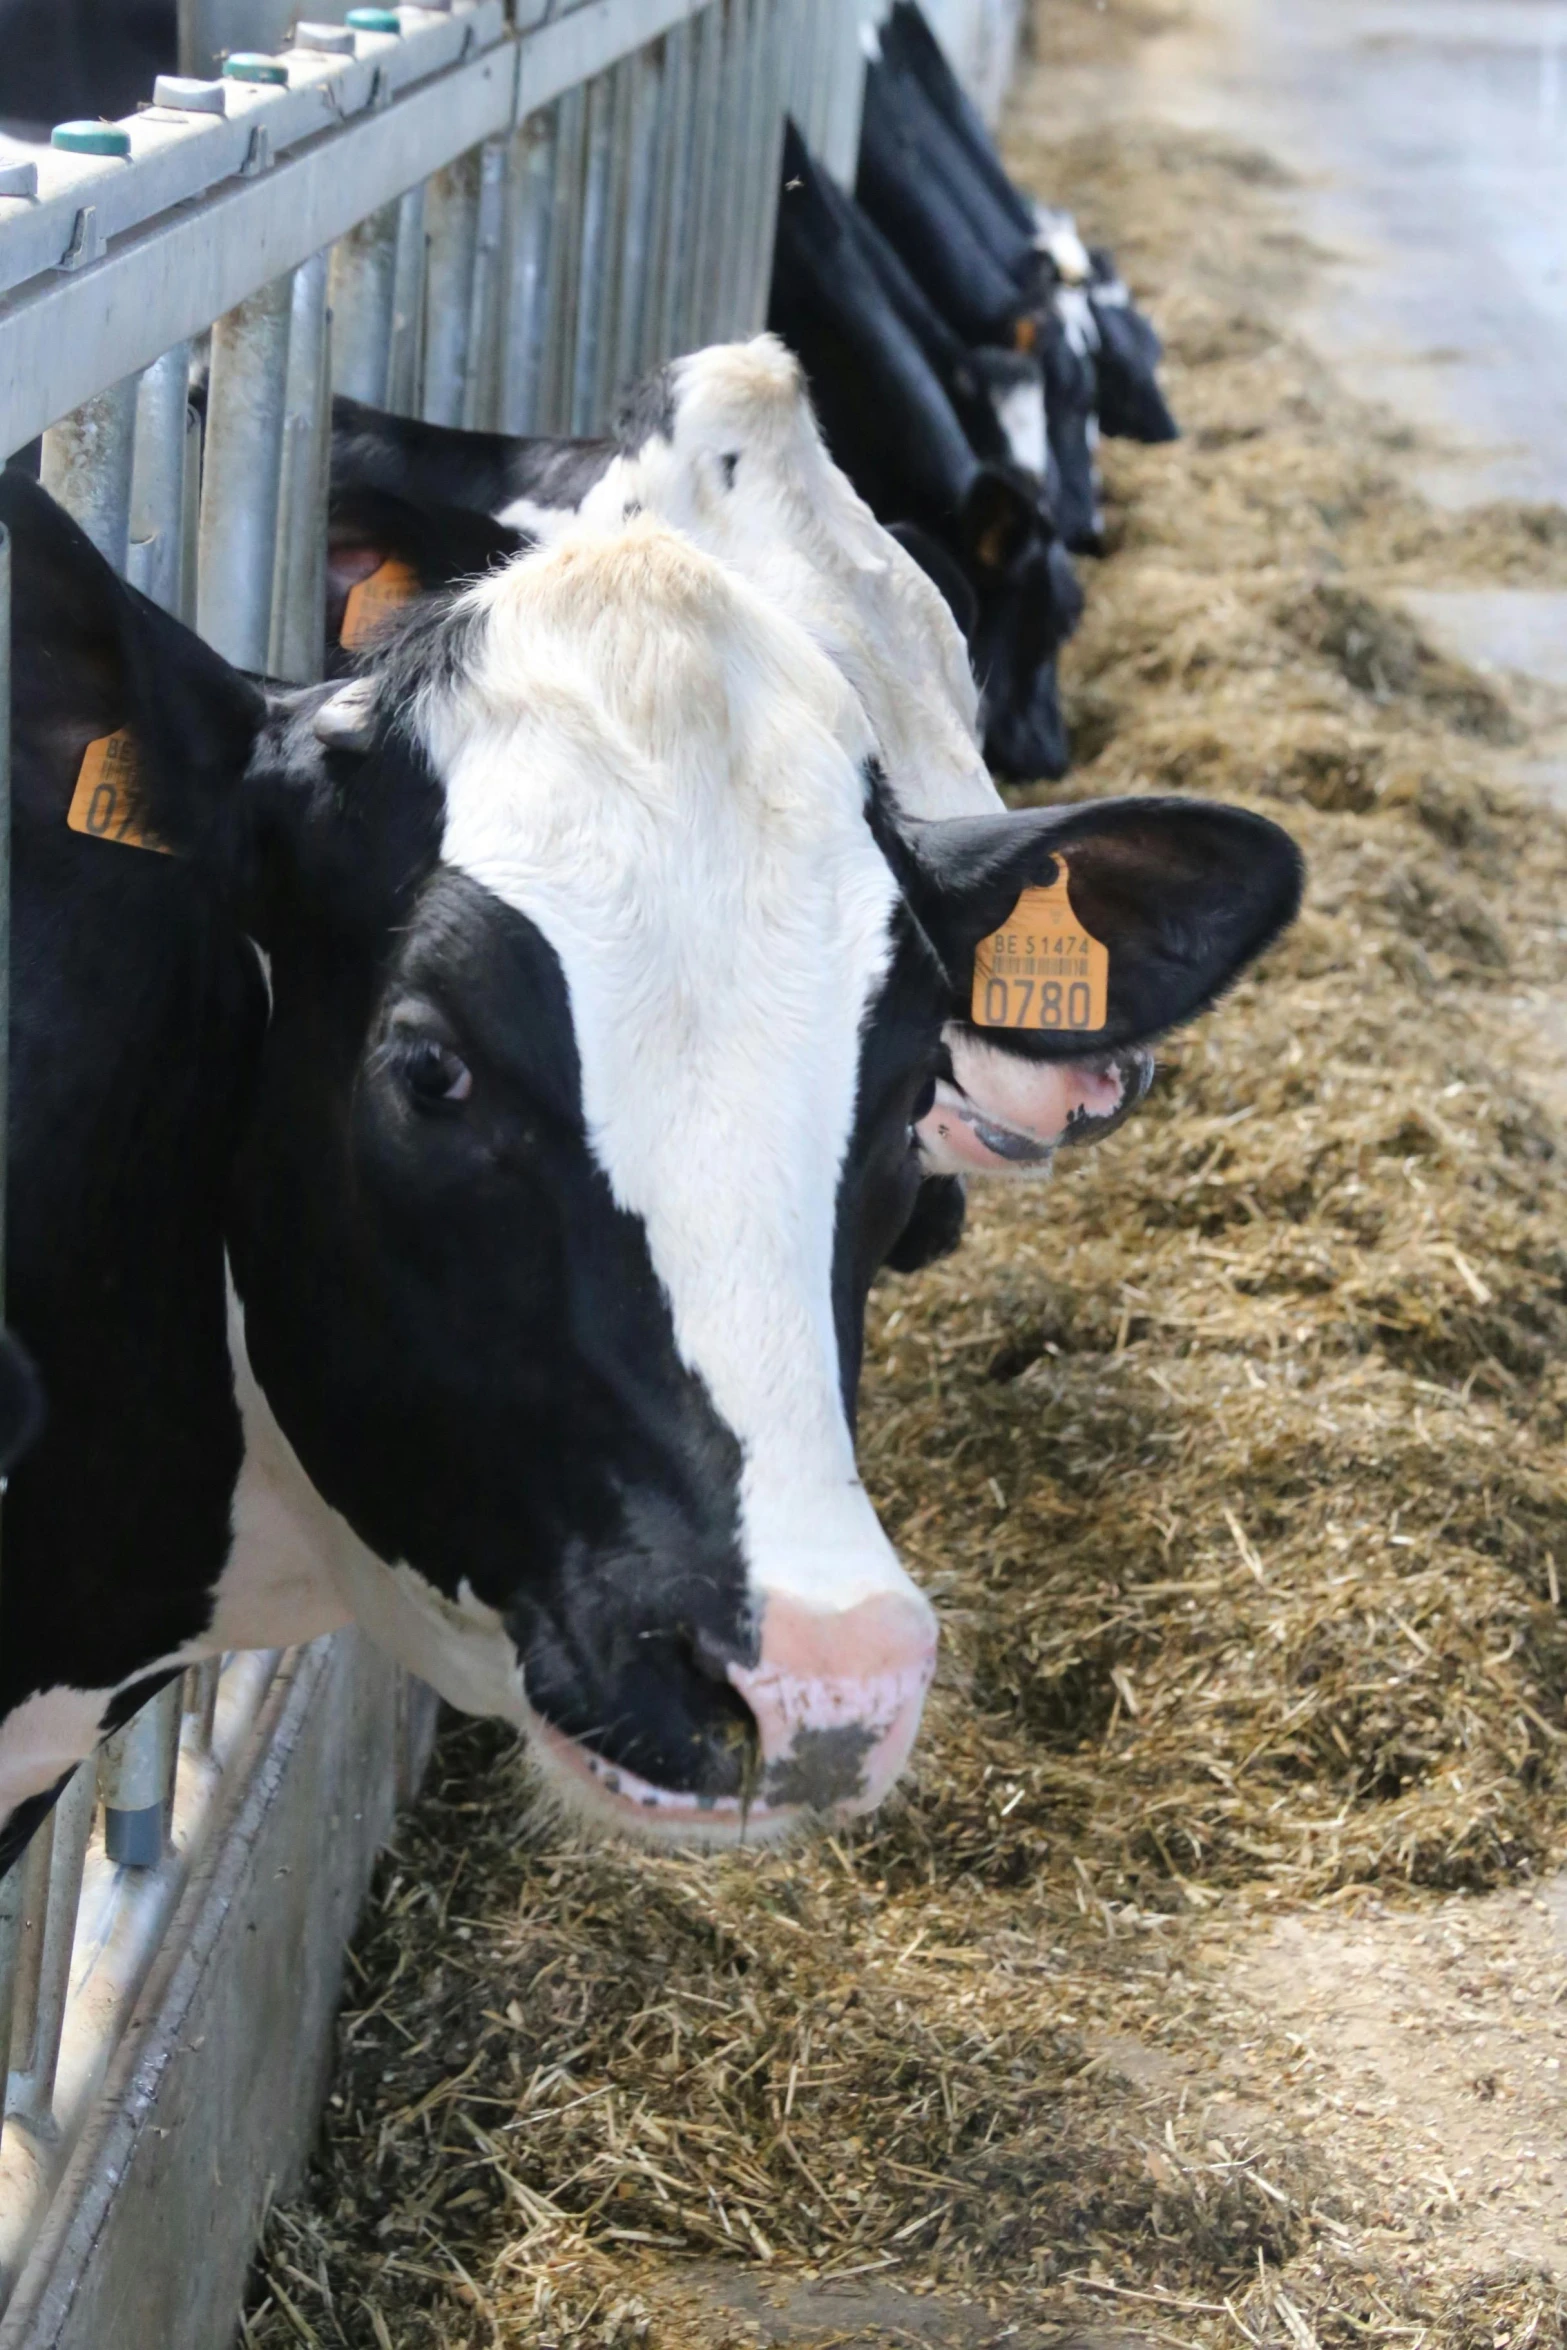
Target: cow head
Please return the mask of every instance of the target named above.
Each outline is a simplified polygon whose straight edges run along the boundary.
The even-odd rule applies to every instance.
[[[957,520],[958,541],[976,603],[969,646],[982,697],[985,750],[992,768],[1013,779],[1058,779],[1068,769],[1069,752],[1055,669],[1055,653],[1077,626],[1083,607],[1082,594],[1039,487],[1013,468],[984,466],[977,469]]]

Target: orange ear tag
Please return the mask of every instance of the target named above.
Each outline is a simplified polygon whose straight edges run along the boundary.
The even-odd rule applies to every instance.
[[[1104,1028],[1108,1015],[1109,949],[1085,931],[1070,902],[1064,861],[1053,883],[1023,891],[1005,927],[981,941],[975,955],[970,1017],[976,1026],[1020,1030],[1089,1033]]]
[[[130,733],[121,730],[88,743],[66,818],[69,827],[87,836],[173,855],[174,851],[140,826],[137,816],[138,758]]]
[[[339,641],[344,650],[357,651],[373,641],[391,615],[411,601],[421,591],[418,577],[411,567],[399,559],[388,557],[369,575],[348,591]]]

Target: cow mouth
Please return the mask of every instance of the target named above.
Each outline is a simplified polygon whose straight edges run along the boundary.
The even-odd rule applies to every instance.
[[[726,1677],[750,1710],[752,1730],[742,1761],[740,1792],[712,1793],[662,1786],[529,1711],[528,1736],[546,1781],[589,1823],[653,1843],[721,1845],[772,1840],[809,1821],[836,1821],[877,1808],[900,1775],[911,1750],[935,1664],[935,1625],[923,1603],[871,1599],[848,1611],[844,1620],[883,1636],[881,1651],[861,1674],[827,1675],[811,1646],[811,1621],[784,1599],[768,1603],[778,1628],[773,1648],[752,1665],[730,1664]]]
[[[1114,1107],[1102,1113],[1086,1109],[1072,1111],[1061,1139],[1067,1146],[1082,1146],[1100,1141],[1123,1124],[1147,1096],[1157,1067],[1153,1053],[1146,1047],[1135,1047],[1083,1060],[1077,1065],[1089,1073],[1119,1080],[1120,1096]]]

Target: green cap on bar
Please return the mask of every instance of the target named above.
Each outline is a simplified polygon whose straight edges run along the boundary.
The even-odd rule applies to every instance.
[[[259,53],[235,52],[224,61],[222,70],[225,77],[251,83],[287,86],[289,77],[287,64],[274,57]]]
[[[345,21],[354,31],[399,34],[402,28],[396,10],[389,8],[370,6],[361,6],[348,9]]]
[[[124,158],[129,156],[131,149],[130,134],[117,124],[99,120],[78,120],[55,125],[51,132],[51,147],[69,152]]]

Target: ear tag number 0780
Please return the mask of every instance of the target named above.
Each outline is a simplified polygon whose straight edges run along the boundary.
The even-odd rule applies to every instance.
[[[1090,1033],[1105,1027],[1108,1016],[1109,949],[1087,933],[1070,904],[1065,863],[1060,862],[1056,879],[1050,885],[1026,889],[1020,896],[1006,925],[980,942],[975,955],[970,1015],[976,1026],[1018,1030]]]

